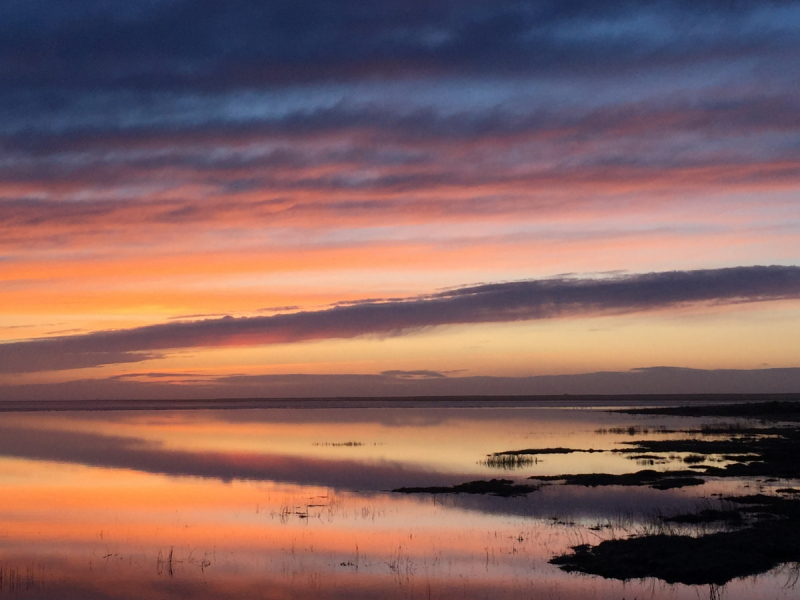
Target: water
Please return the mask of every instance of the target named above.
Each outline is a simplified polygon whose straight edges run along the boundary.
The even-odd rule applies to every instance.
[[[792,586],[797,573],[789,567],[717,588],[670,585],[654,580],[627,582],[563,573],[547,561],[572,546],[646,530],[656,512],[678,511],[715,501],[712,495],[767,483],[714,481],[698,487],[660,491],[647,488],[547,486],[525,497],[509,498],[473,495],[405,495],[387,491],[402,486],[448,485],[498,477],[525,480],[528,476],[591,472],[624,473],[643,468],[620,453],[582,453],[540,456],[539,462],[511,471],[489,467],[484,461],[491,452],[536,447],[612,449],[631,437],[626,433],[602,433],[603,428],[647,427],[651,437],[663,436],[657,428],[700,423],[686,418],[640,417],[576,407],[430,408],[381,406],[344,408],[4,413],[0,418],[0,593],[41,599],[216,598],[491,598],[637,599],[648,598],[795,598],[800,591]]]

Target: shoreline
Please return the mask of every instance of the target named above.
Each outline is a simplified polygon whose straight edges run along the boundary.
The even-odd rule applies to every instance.
[[[467,396],[354,397],[330,398],[223,398],[204,400],[72,400],[55,401],[19,400],[0,401],[0,413],[17,412],[120,411],[218,410],[295,409],[339,409],[436,408],[442,409],[525,408],[620,409],[638,407],[678,407],[682,405],[706,405],[777,401],[800,402],[800,393],[776,393],[749,394],[647,394],[613,395]]]

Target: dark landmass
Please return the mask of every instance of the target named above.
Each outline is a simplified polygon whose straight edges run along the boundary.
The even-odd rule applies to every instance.
[[[595,546],[585,545],[576,546],[571,553],[555,557],[550,562],[569,572],[577,572],[623,580],[655,577],[670,583],[693,585],[710,584],[723,585],[733,579],[760,574],[785,563],[800,561],[800,500],[761,495],[727,498],[732,502],[740,504],[742,508],[723,511],[703,510],[696,514],[678,515],[663,520],[676,523],[695,524],[724,521],[731,527],[738,527],[748,519],[753,520],[753,525],[731,531],[724,531],[698,536],[660,534],[605,541]]]
[[[484,460],[479,463],[492,468],[500,469],[510,471],[519,469],[531,466],[539,462],[538,457],[529,455],[504,455],[490,455]]]
[[[521,484],[515,484],[513,481],[504,479],[492,479],[488,481],[476,481],[450,486],[418,487],[405,487],[392,490],[392,492],[410,494],[489,494],[504,497],[509,497],[522,496],[538,490],[540,486]]]
[[[513,456],[528,455],[532,456],[541,455],[566,454],[577,453],[587,453],[604,452],[603,450],[587,449],[574,449],[557,447],[556,448],[529,449],[506,451],[493,453],[491,456],[495,457],[504,456]]]
[[[784,563],[800,561],[800,489],[788,487],[777,490],[780,495],[755,495],[726,498],[731,507],[724,510],[705,508],[694,513],[659,518],[664,528],[658,533],[604,541],[594,546],[587,544],[575,546],[570,553],[555,557],[550,561],[564,570],[622,580],[651,578],[690,585],[723,585],[733,579],[761,574]],[[662,432],[696,436],[688,439],[633,440],[624,442],[625,448],[612,451],[630,454],[632,458],[654,460],[678,460],[692,465],[691,469],[665,471],[645,470],[624,474],[589,473],[529,477],[534,481],[586,486],[648,486],[660,490],[703,485],[707,476],[769,480],[800,479],[800,404],[797,397],[761,402],[747,402],[731,405],[708,405],[624,410],[628,414],[677,415],[696,417],[730,417],[761,421],[761,427],[748,422]],[[403,493],[457,494],[490,494],[506,497],[524,495],[537,490],[540,486],[526,486],[504,479],[487,481],[476,481],[449,487],[400,488],[392,491]],[[598,451],[556,447],[496,452],[487,458],[506,468],[534,464],[536,456]],[[717,531],[700,535],[676,535],[667,524],[704,527],[713,526]],[[650,430],[629,427],[638,435]],[[793,423],[789,426],[778,426],[778,422]]]
[[[584,450],[564,448],[556,448],[528,449],[499,452],[488,455],[486,459],[480,463],[489,467],[506,470],[510,471],[538,464],[539,460],[538,457],[544,455],[604,452],[601,450]]]
[[[577,474],[550,476],[533,476],[528,479],[542,481],[562,481],[566,484],[590,487],[615,485],[624,486],[648,486],[660,490],[665,490],[705,484],[705,480],[697,476],[695,472],[686,470],[661,472],[652,470],[643,470],[638,472],[618,475],[601,473]]]
[[[763,402],[748,402],[736,404],[686,406],[651,408],[642,408],[624,409],[619,411],[627,414],[685,416],[696,417],[737,417],[763,420],[800,422],[800,398],[790,397],[782,400],[774,400]]]
[[[562,395],[540,395],[490,396],[484,395],[462,396],[347,397],[301,398],[222,398],[207,400],[177,400],[173,399],[153,400],[65,400],[61,401],[39,400],[0,400],[0,412],[143,410],[227,410],[269,408],[318,408],[455,407],[467,408],[474,407],[579,406],[594,407],[627,405],[633,407],[644,404],[675,405],[689,405],[696,404],[711,405],[725,403],[800,402],[800,393],[788,394],[698,394]]]
[[[683,461],[699,463],[699,458],[706,457],[730,461],[726,466],[702,465],[695,467],[707,476],[724,477],[743,477],[800,478],[800,428],[794,426],[777,428],[754,428],[740,429],[729,433],[727,439],[713,439],[642,440],[624,443],[630,447],[616,452],[628,452],[634,455],[649,454],[667,456],[679,453],[690,453]]]
[[[702,535],[677,535],[664,532],[605,541],[595,546],[586,544],[573,547],[572,552],[552,558],[551,562],[564,570],[623,580],[633,579],[658,578],[670,583],[723,585],[733,579],[761,574],[785,563],[800,562],[800,500],[795,487],[777,489],[778,496],[761,494],[725,498],[733,508],[718,510],[706,508],[695,513],[661,518],[662,522],[691,526],[713,524],[724,530]],[[732,463],[722,467],[702,465],[693,468],[708,476],[746,478],[776,481],[780,478],[800,479],[800,425],[786,427],[757,427],[741,426],[703,429],[695,434],[724,436],[720,439],[639,440],[625,443],[630,447],[623,452],[658,454],[691,453],[690,457],[720,457]],[[785,422],[800,423],[800,404],[793,402],[770,402],[719,406],[696,406],[669,408],[625,410],[626,413],[678,415],[697,417],[733,417],[759,420],[764,423]],[[648,471],[621,476],[600,476],[610,482],[617,478],[647,481]],[[568,483],[599,476],[584,475]],[[683,477],[686,472],[673,471],[671,475]],[[669,482],[668,472],[660,474]]]

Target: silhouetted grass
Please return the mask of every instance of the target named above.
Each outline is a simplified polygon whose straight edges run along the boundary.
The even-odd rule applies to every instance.
[[[603,450],[587,449],[577,449],[558,447],[553,448],[534,448],[506,451],[493,453],[492,456],[516,456],[527,455],[531,456],[544,455],[560,455],[576,453],[591,453],[604,452]]]
[[[490,454],[481,464],[492,468],[496,468],[506,470],[514,470],[538,464],[538,457],[524,454]]]
[[[17,595],[19,593],[25,591],[39,590],[41,587],[41,580],[36,578],[36,565],[32,564],[23,568],[17,567],[7,568],[0,564],[0,592],[6,590],[11,594]],[[40,575],[44,572],[40,570]]]
[[[578,572],[622,580],[656,577],[670,583],[681,583],[689,585],[710,584],[722,585],[733,579],[763,573],[784,563],[800,561],[800,500],[761,495],[728,498],[731,502],[741,504],[740,508],[723,511],[704,510],[694,514],[678,515],[665,520],[676,523],[697,524],[723,520],[733,527],[741,526],[747,516],[755,521],[751,527],[696,536],[659,534],[609,540],[594,546],[586,544],[573,547],[572,552],[552,558],[550,562],[569,572]]]
[[[524,484],[515,484],[513,481],[504,479],[492,479],[488,481],[476,481],[450,486],[416,487],[405,487],[392,490],[392,492],[410,494],[487,494],[504,497],[522,496],[538,490],[540,486]]]
[[[664,522],[683,524],[690,524],[717,523],[722,522],[736,526],[743,524],[743,519],[741,511],[733,509],[727,510],[704,509],[694,513],[682,514],[663,518]]]
[[[318,442],[312,444],[315,446],[338,447],[357,447],[364,446],[364,442],[350,441],[338,443],[326,442],[322,443]]]
[[[615,485],[624,486],[649,486],[655,489],[664,490],[705,484],[705,480],[696,476],[695,472],[686,470],[678,471],[666,471],[642,470],[634,473],[620,474],[592,473],[584,474],[572,474],[549,476],[533,476],[528,479],[543,481],[562,481],[569,485],[576,485],[591,487]]]
[[[596,546],[582,545],[574,548],[572,553],[556,557],[550,561],[569,573],[575,571],[621,580],[655,577],[670,583],[681,583],[689,585],[712,584],[722,585],[733,579],[763,573],[781,564],[800,560],[800,543],[797,538],[800,532],[796,526],[788,533],[775,526],[769,528],[745,529],[733,532],[720,532],[699,537],[666,535],[665,534],[618,540],[607,540]]]
[[[728,530],[698,535],[682,535],[658,532],[621,539],[606,540],[595,546],[584,544],[573,547],[572,552],[554,557],[551,562],[567,572],[578,572],[622,580],[655,577],[671,583],[722,585],[733,579],[763,573],[782,564],[800,561],[800,499],[795,488],[781,488],[782,496],[761,494],[727,498],[732,507],[722,511],[708,508],[695,512],[661,519],[666,523],[702,526],[709,523],[722,523]],[[627,442],[629,452],[658,454],[691,453],[682,460],[688,463],[700,463],[712,455],[722,455],[733,463],[723,467],[711,466],[696,467],[708,475],[741,478],[800,479],[800,427],[755,428],[739,424],[734,426],[706,427],[700,432],[724,435],[723,439],[713,440],[704,439],[646,440]],[[800,402],[769,402],[747,404],[626,410],[622,413],[741,417],[766,421],[800,421]],[[619,476],[593,474],[573,476],[566,482],[599,481],[598,486],[625,480],[646,482],[653,472],[642,472]],[[686,471],[659,474],[667,484],[673,475],[691,473]]]

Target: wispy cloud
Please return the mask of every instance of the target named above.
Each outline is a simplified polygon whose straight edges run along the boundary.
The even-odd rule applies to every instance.
[[[433,379],[446,377],[447,376],[437,371],[425,370],[389,370],[381,372],[382,376],[399,378],[404,379]]]
[[[759,48],[761,52],[774,52],[793,45],[798,16],[795,4],[786,2],[761,2],[751,5],[718,1],[691,2],[669,0],[647,3],[548,0],[534,3],[488,3],[475,0],[398,3],[385,0],[364,3],[348,0],[331,5],[323,0],[260,2],[252,0],[232,0],[223,4],[183,1],[151,3],[133,8],[87,1],[73,3],[68,9],[58,2],[41,0],[7,4],[0,13],[0,51],[17,60],[5,63],[0,78],[3,85],[78,88],[201,89],[366,77],[387,72],[403,75],[504,72],[554,74],[564,69],[618,71],[649,64],[686,65],[701,56],[741,56]]]
[[[132,363],[169,356],[173,350],[398,335],[422,328],[646,310],[689,302],[735,302],[796,296],[780,268],[738,271],[742,285],[721,286],[722,271],[516,282],[417,297],[432,286],[519,279],[566,271],[596,271],[619,267],[637,272],[753,264],[798,264],[800,160],[800,24],[800,1],[658,0],[642,3],[601,0],[543,0],[538,2],[302,0],[157,0],[145,3],[32,0],[0,3],[0,298],[10,326],[58,318],[57,339],[35,339],[51,329],[19,330],[27,341],[0,345],[0,373],[22,373]],[[425,379],[423,374],[382,376],[400,383]],[[99,328],[158,322],[156,326],[108,331]],[[224,314],[259,316],[223,319]]]
[[[338,306],[322,310],[254,317],[232,317],[168,323],[125,330],[109,331],[0,345],[0,372],[13,373],[76,368],[115,363],[136,362],[156,357],[168,350],[186,348],[293,343],[302,341],[377,335],[398,335],[412,331],[436,326],[508,322],[602,314],[622,314],[696,303],[734,303],[800,298],[800,266],[756,266],[710,270],[682,271],[615,276],[604,278],[561,278],[488,284],[462,288],[400,300],[374,301]]]

